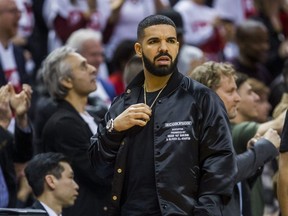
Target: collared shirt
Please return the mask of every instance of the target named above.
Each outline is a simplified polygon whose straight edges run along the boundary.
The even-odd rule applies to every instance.
[[[241,182],[238,182],[237,185],[239,191],[239,195],[240,207],[240,215],[242,216],[243,214],[243,209],[242,211],[243,206],[241,205],[243,205],[242,201],[243,197],[242,192],[242,186]]]
[[[21,80],[19,72],[17,68],[17,66],[16,61],[14,55],[12,42],[11,44],[10,42],[7,48],[3,47],[2,43],[0,43],[0,53],[1,57],[0,61],[3,69],[4,75],[7,81],[7,82],[11,82],[17,94],[18,93],[20,92],[22,88],[21,84]]]
[[[40,201],[40,202],[43,206],[47,212],[49,216],[62,216],[62,214],[57,215],[57,212],[56,214],[54,210],[53,210],[45,204],[44,203]]]
[[[9,194],[8,190],[4,176],[1,166],[0,164],[0,207],[3,208],[8,207],[9,199]]]
[[[93,135],[94,134],[97,132],[97,127],[98,127],[94,120],[94,119],[89,113],[85,111],[84,113],[80,113],[80,115],[83,119],[88,125]]]

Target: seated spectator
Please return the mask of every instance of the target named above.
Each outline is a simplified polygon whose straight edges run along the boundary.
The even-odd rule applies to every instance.
[[[256,93],[259,97],[259,100],[257,100],[257,108],[256,108],[258,113],[257,117],[255,117],[254,121],[261,123],[265,122],[269,120],[270,120],[270,112],[272,108],[272,107],[268,100],[269,99],[270,91],[269,87],[267,86],[262,82],[256,79],[252,78],[248,78],[248,82],[251,86],[252,87],[252,91]]]
[[[36,200],[33,205],[31,209],[42,209],[46,211],[48,216],[61,215],[63,208],[73,205],[78,195],[78,191],[79,187],[74,180],[74,174],[72,169],[70,160],[61,153],[54,153],[50,152],[39,154],[34,156],[25,169],[25,174],[36,198]]]

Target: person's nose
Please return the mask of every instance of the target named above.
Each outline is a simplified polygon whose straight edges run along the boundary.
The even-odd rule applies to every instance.
[[[74,186],[77,191],[79,190],[79,186],[74,180],[73,183],[74,181]]]
[[[253,94],[255,102],[258,102],[260,99],[259,95],[254,92],[253,93]]]
[[[236,91],[234,94],[234,100],[239,103],[241,100],[241,98],[238,92]]]
[[[168,50],[167,42],[165,41],[161,41],[159,49],[160,52],[166,53]]]
[[[266,51],[268,51],[270,48],[270,44],[267,42],[266,42],[261,45],[263,50]]]
[[[93,66],[89,64],[89,72],[94,75],[95,74],[96,76],[97,73],[97,69]]]

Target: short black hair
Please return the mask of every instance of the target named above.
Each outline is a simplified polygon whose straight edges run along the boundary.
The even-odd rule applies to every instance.
[[[137,33],[137,38],[139,42],[144,36],[144,31],[146,28],[151,26],[164,24],[173,26],[176,30],[176,26],[174,22],[169,18],[167,16],[161,15],[157,14],[159,15],[151,15],[145,18],[138,24]]]
[[[249,77],[248,75],[241,72],[236,72],[237,79],[236,80],[236,84],[238,89],[239,89],[241,85],[245,83],[248,79]]]
[[[60,179],[64,170],[63,166],[60,165],[60,162],[65,162],[71,165],[71,161],[66,156],[61,153],[49,152],[46,153],[41,153],[34,156],[28,163],[25,169],[25,174],[29,184],[31,187],[35,196],[37,197],[41,195],[42,194],[44,190],[44,186],[45,176],[49,174],[53,175],[54,176],[58,179]]]

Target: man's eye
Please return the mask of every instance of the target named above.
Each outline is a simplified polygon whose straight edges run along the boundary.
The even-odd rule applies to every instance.
[[[155,44],[156,42],[157,41],[153,40],[148,43],[150,44]]]
[[[174,39],[169,39],[168,42],[172,44],[176,43],[176,40]]]
[[[84,70],[86,70],[87,69],[87,65],[85,64],[84,64],[80,67]]]

